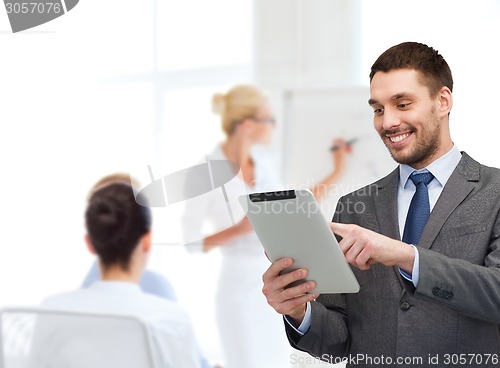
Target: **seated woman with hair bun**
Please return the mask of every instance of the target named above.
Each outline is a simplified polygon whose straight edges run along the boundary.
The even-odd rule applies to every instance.
[[[140,288],[146,293],[154,295],[177,302],[177,297],[174,289],[168,279],[159,273],[146,269],[142,274],[139,283]],[[90,191],[89,195],[89,199],[94,191],[107,185],[114,183],[124,183],[132,185],[136,194],[139,191],[140,185],[139,181],[127,173],[118,172],[106,176],[102,178],[95,183]],[[94,262],[91,267],[84,280],[81,287],[86,288],[96,281],[100,279],[100,272],[97,262]],[[202,364],[205,368],[210,365]]]
[[[120,314],[138,317],[149,325],[152,334],[153,351],[161,367],[191,368],[200,366],[200,353],[196,343],[191,321],[186,312],[177,303],[142,292],[138,284],[146,266],[151,247],[151,210],[137,203],[132,186],[126,183],[112,183],[94,190],[91,194],[85,214],[86,234],[85,241],[89,250],[97,255],[101,277],[100,281],[95,282],[87,288],[56,295],[48,298],[42,303],[42,307],[55,310]]]

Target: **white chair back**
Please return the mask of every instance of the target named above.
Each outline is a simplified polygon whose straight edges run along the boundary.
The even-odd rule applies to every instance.
[[[146,324],[134,317],[104,314],[71,312],[53,311],[36,308],[10,308],[0,310],[0,368],[155,368],[150,331]]]

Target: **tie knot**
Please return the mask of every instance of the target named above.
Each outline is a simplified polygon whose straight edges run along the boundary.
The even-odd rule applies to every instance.
[[[432,173],[428,172],[419,173],[415,172],[413,172],[410,176],[410,178],[415,185],[416,186],[417,186],[421,183],[422,183],[426,186],[432,181],[434,177]]]

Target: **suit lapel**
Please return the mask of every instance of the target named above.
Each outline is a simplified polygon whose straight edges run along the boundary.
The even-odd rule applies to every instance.
[[[399,167],[378,183],[378,192],[374,197],[374,206],[381,233],[393,239],[400,239],[398,220],[397,201],[394,200],[397,196],[399,176]]]
[[[442,227],[450,215],[475,187],[474,183],[480,180],[480,164],[467,155],[465,152],[462,152],[462,158],[447,182],[429,217],[429,219],[424,229],[418,246],[429,249],[437,236]],[[399,166],[394,171],[384,178],[378,183],[378,192],[374,197],[374,206],[381,233],[391,238],[401,240],[398,217],[398,201],[393,199],[398,198]],[[399,271],[398,267],[393,267],[395,273],[403,288],[406,288],[405,283]]]
[[[462,158],[445,185],[441,194],[430,215],[419,242],[418,246],[427,249],[429,249],[446,221],[452,213],[474,188],[475,184],[480,178],[480,164],[472,159],[463,151]]]
[[[398,202],[399,166],[396,169],[379,183],[378,192],[374,199],[374,205],[381,232],[383,234],[391,238],[399,240],[401,239],[399,228],[398,213]],[[403,288],[405,287],[403,279],[399,271],[398,267],[393,267],[396,277]]]

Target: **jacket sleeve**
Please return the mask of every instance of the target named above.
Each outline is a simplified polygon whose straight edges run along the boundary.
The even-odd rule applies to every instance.
[[[461,314],[480,320],[500,325],[500,170],[481,167],[481,175],[474,184],[474,189],[454,210],[440,231],[430,249],[419,249],[420,262],[419,279],[417,287],[414,292],[414,296],[452,309]]]
[[[420,273],[419,282],[415,291],[415,297],[444,305],[468,316],[500,325],[500,220],[497,215],[491,234],[491,240],[489,246],[485,249],[484,264],[475,264],[465,259],[452,258],[438,252],[426,249],[419,249],[420,261]]]

